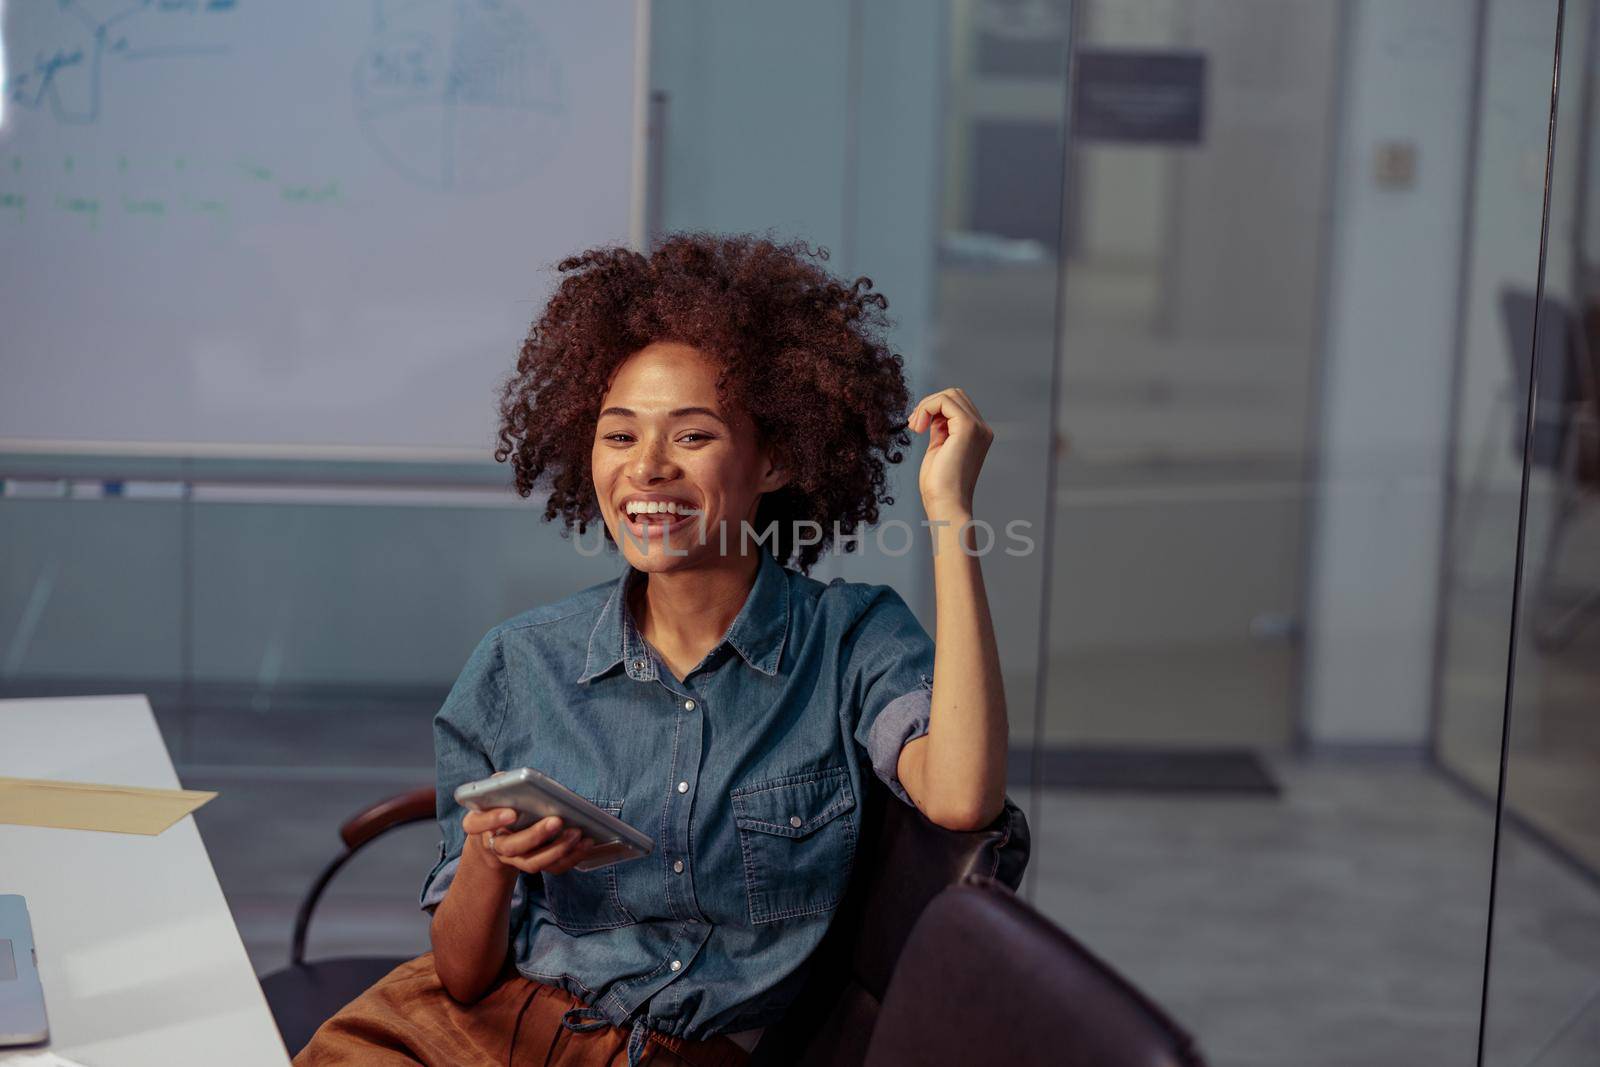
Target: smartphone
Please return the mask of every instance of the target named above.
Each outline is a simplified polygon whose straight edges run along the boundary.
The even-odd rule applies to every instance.
[[[616,863],[649,855],[653,850],[653,839],[551,778],[529,767],[498,772],[484,779],[464,784],[454,791],[454,798],[460,806],[476,811],[512,807],[520,816],[503,832],[512,832],[526,828],[554,814],[563,820],[563,829],[575,827],[597,843],[573,869],[590,872]]]

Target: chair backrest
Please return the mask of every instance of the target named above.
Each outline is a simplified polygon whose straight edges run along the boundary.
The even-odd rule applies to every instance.
[[[1509,286],[1500,291],[1500,308],[1507,341],[1507,353],[1517,390],[1511,429],[1512,452],[1520,459],[1523,447],[1525,403],[1529,386],[1536,322],[1539,351],[1539,391],[1533,438],[1533,465],[1558,470],[1562,464],[1575,393],[1580,385],[1573,319],[1563,302],[1547,293],[1541,304],[1532,291]]]
[[[1576,477],[1581,484],[1600,487],[1600,301],[1591,300],[1585,303],[1574,332],[1579,387],[1582,431],[1578,440],[1579,453],[1575,467]]]
[[[752,1057],[752,1067],[777,1064],[846,1065],[862,1064],[879,1008],[902,951],[920,914],[937,895],[969,874],[986,875],[1014,888],[1019,885],[1030,854],[1030,838],[1025,814],[1007,797],[1002,814],[984,831],[957,832],[944,829],[890,794],[876,776],[868,773],[862,825],[850,886],[825,937],[809,962],[804,986],[783,1022],[768,1028]]]
[[[905,947],[880,1012],[865,1062],[870,1067],[910,1064],[934,1067],[989,1063],[1045,1067],[1204,1067],[1191,1036],[1116,971],[994,879],[974,875],[941,893],[923,913]]]

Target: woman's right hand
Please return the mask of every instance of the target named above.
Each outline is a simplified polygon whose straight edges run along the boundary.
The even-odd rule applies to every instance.
[[[528,874],[563,874],[584,858],[595,844],[591,838],[583,837],[579,829],[562,830],[563,820],[558,816],[550,816],[520,831],[507,833],[505,828],[517,820],[518,812],[509,808],[497,808],[481,812],[469,811],[463,816],[462,827],[468,839],[468,847],[479,854],[479,861],[500,869],[510,868]]]

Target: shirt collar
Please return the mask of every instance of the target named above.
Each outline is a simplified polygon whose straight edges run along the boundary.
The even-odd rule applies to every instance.
[[[751,667],[769,676],[777,673],[788,628],[789,583],[785,569],[770,552],[761,551],[755,581],[740,611],[717,647],[724,643],[734,648]],[[579,683],[588,682],[622,662],[629,677],[642,681],[657,678],[656,662],[635,625],[628,607],[629,595],[636,584],[644,579],[644,573],[628,564],[622,576],[614,583],[591,632],[584,671],[576,678]]]

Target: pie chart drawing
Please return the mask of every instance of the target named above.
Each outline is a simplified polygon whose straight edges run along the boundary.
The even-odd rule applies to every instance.
[[[395,170],[419,185],[447,192],[488,192],[526,182],[556,156],[569,126],[561,68],[527,12],[504,0],[452,0],[448,3],[376,0],[371,43],[354,70],[354,99],[357,120],[371,146]]]

